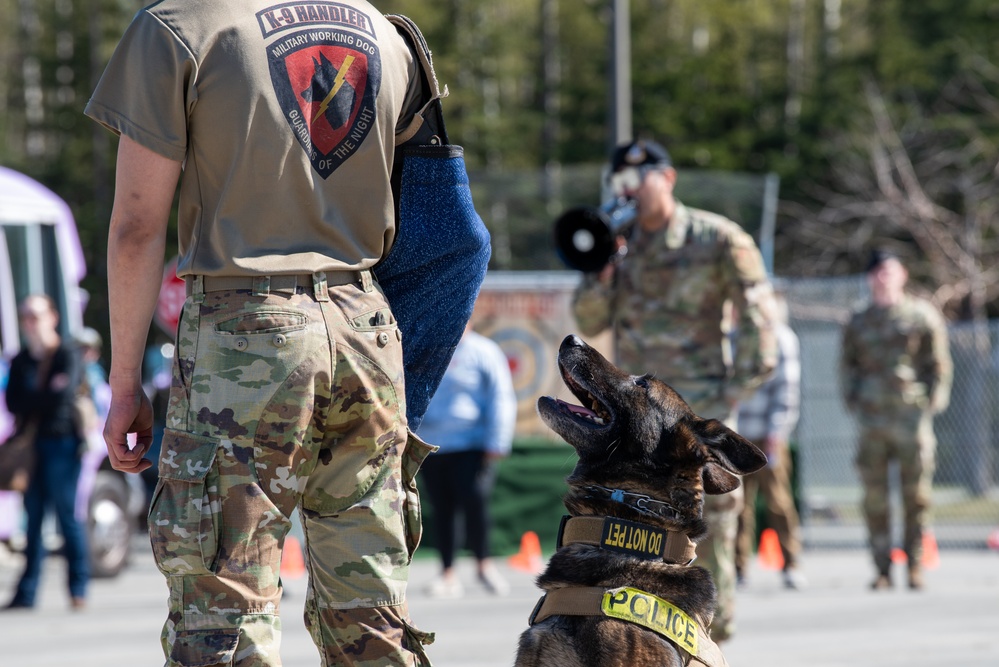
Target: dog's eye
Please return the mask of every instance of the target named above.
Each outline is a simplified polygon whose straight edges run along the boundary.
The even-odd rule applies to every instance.
[[[648,387],[648,382],[651,377],[650,375],[643,375],[634,379],[634,384],[647,389]]]

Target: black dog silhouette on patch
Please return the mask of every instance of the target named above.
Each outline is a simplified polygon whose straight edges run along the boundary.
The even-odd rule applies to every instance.
[[[325,116],[333,130],[344,126],[350,118],[355,105],[356,91],[345,76],[355,58],[347,56],[339,70],[321,52],[319,61],[313,58],[315,69],[310,87],[301,92],[302,99],[314,104],[317,100],[321,103],[310,123],[315,123],[321,115]]]

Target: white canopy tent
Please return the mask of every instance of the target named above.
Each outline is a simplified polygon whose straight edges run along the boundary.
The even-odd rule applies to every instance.
[[[83,253],[72,214],[66,202],[53,192],[28,176],[0,166],[0,348],[8,358],[20,346],[16,308],[18,300],[31,293],[47,293],[55,299],[60,308],[64,330],[71,332],[82,329],[82,313],[86,298],[78,283],[87,274]]]

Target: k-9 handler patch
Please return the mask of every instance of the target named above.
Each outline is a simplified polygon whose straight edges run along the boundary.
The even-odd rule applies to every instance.
[[[258,12],[257,19],[267,44],[270,73],[275,93],[290,127],[318,173],[325,179],[356,151],[375,123],[375,102],[381,82],[381,61],[370,17],[352,7],[330,2],[282,3]]]
[[[698,639],[699,627],[696,621],[683,611],[669,602],[644,591],[628,587],[623,587],[609,590],[604,594],[601,604],[601,610],[604,615],[637,624],[649,629],[673,641],[681,648],[696,657],[698,653]]]

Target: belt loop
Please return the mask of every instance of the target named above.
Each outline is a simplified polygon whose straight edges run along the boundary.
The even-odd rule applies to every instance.
[[[373,278],[370,270],[365,269],[360,271],[361,284],[364,292],[371,293],[374,289]]]
[[[270,293],[270,288],[271,280],[270,276],[254,276],[252,282],[252,296],[268,296]]]
[[[204,279],[204,275],[196,275],[188,277],[188,291],[194,303],[201,304],[205,301]]]
[[[323,271],[317,271],[312,274],[313,286],[313,292],[314,296],[317,301],[329,301],[328,287],[326,277],[326,273]]]

